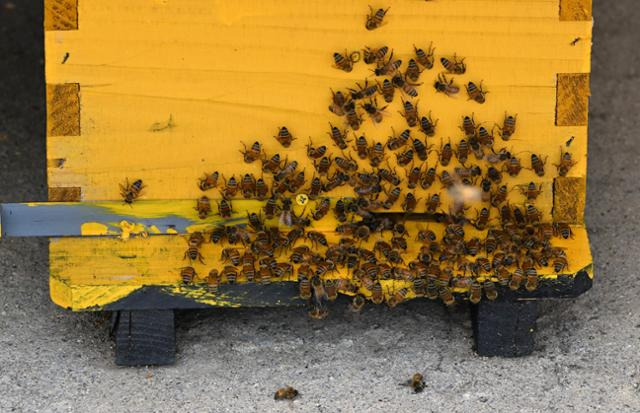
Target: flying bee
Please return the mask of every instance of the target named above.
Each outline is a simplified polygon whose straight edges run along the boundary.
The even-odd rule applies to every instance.
[[[197,274],[194,268],[189,266],[190,267],[185,267],[181,269],[180,274],[182,281],[184,284],[188,284],[192,282],[197,276]]]
[[[418,81],[420,75],[422,71],[418,66],[416,60],[412,59],[410,59],[408,63],[407,68],[405,72],[405,77],[409,79],[414,82]]]
[[[197,200],[195,209],[198,213],[198,215],[200,219],[204,219],[208,216],[211,211],[211,207],[209,198],[205,196],[203,196]]]
[[[415,198],[414,194],[410,192],[408,192],[405,196],[405,198],[402,204],[403,211],[406,212],[413,212],[415,209],[419,200]]]
[[[347,72],[351,72],[353,69],[353,65],[359,61],[361,56],[359,51],[355,51],[350,54],[345,50],[344,55],[340,53],[336,52],[333,55],[334,63],[334,67],[340,70]]]
[[[568,239],[573,237],[573,234],[571,228],[568,224],[564,223],[554,223],[553,226],[553,231],[555,236],[558,237],[558,236],[563,238],[564,239]]]
[[[282,162],[281,158],[279,154],[275,154],[275,155],[268,159],[266,159],[266,157],[262,159],[262,171],[264,172],[277,173],[278,171],[281,167]]]
[[[441,73],[438,77],[434,84],[434,87],[437,92],[443,93],[448,96],[452,97],[457,94],[460,90],[458,86],[454,84],[454,79],[447,80],[446,76]]]
[[[544,161],[537,155],[532,153],[531,158],[531,169],[535,171],[536,175],[540,177],[544,176],[545,172],[544,167],[546,163],[546,157]]]
[[[483,288],[485,293],[486,298],[492,301],[498,298],[498,292],[494,283],[494,282],[487,278],[484,282],[483,284]]]
[[[316,163],[316,160],[313,161],[313,164],[316,170],[320,176],[327,175],[331,166],[332,160],[331,161],[331,156],[324,156],[320,161]]]
[[[344,116],[345,112],[344,107],[346,103],[346,99],[344,95],[341,91],[335,92],[331,89],[332,97],[332,102],[328,110],[338,116]]]
[[[414,44],[414,49],[416,57],[417,62],[426,69],[432,69],[434,64],[434,54],[435,48],[432,47],[431,43],[426,51],[420,48],[417,48]]]
[[[323,198],[316,206],[316,208],[312,213],[311,215],[314,220],[319,220],[323,218],[328,212],[330,208],[330,199],[328,198]]]
[[[419,373],[415,373],[409,381],[400,384],[403,385],[408,386],[412,389],[414,393],[419,393],[423,391],[426,385],[423,378],[423,375]]]
[[[389,58],[386,62],[382,61],[377,61],[377,67],[373,71],[376,76],[382,76],[389,75],[397,71],[400,67],[403,61],[399,59],[397,60],[393,60],[393,52],[391,52]]]
[[[406,120],[409,127],[415,127],[418,123],[418,117],[417,102],[415,106],[409,101],[402,100],[403,108],[404,112],[399,112]]]
[[[365,82],[364,87],[357,83],[358,90],[354,89],[349,89],[351,94],[351,100],[358,100],[373,96],[377,93],[378,89],[377,85],[368,86],[368,82],[366,79]]]
[[[431,112],[429,112],[429,116],[423,116],[420,120],[420,131],[421,131],[428,137],[433,137],[435,134],[435,128],[437,124],[438,120],[434,122],[431,117]]]
[[[358,167],[358,165],[356,161],[349,155],[349,158],[336,157],[335,160],[336,166],[341,169],[345,172],[353,172],[357,171]]]
[[[292,400],[296,398],[299,394],[298,390],[290,386],[286,386],[277,390],[274,396],[275,401],[276,400]]]
[[[368,47],[363,48],[363,59],[364,63],[368,64],[372,64],[377,62],[384,61],[385,56],[388,51],[388,46],[384,46],[377,49]]]
[[[373,167],[378,167],[382,162],[385,158],[384,151],[384,145],[380,142],[376,142],[372,147],[368,149],[369,164]]]
[[[397,73],[391,78],[391,83],[395,88],[399,88],[402,92],[409,96],[414,97],[414,98],[418,96],[418,92],[415,87],[422,84],[407,82],[401,73]]]
[[[235,284],[238,274],[238,272],[235,267],[231,265],[228,265],[223,268],[221,275],[226,279],[227,283],[231,284]]]
[[[422,172],[421,171],[421,167],[415,167],[415,166],[408,171],[406,171],[407,181],[407,185],[409,189],[413,189],[417,187]]]
[[[427,198],[426,205],[426,212],[429,213],[435,213],[438,208],[439,208],[441,204],[440,195],[436,193]]]
[[[390,209],[393,205],[398,199],[400,197],[401,191],[400,187],[396,187],[392,189],[388,194],[387,192],[387,198],[385,202],[384,200],[383,207],[386,209]]]
[[[359,158],[363,160],[368,158],[369,153],[369,149],[367,141],[365,136],[361,134],[361,136],[356,138],[354,149],[355,149]]]
[[[256,188],[256,182],[255,177],[251,174],[245,174],[241,182],[240,187],[244,198],[247,199],[251,198],[255,194]]]
[[[387,148],[393,151],[394,150],[398,149],[407,144],[410,137],[410,129],[406,129],[399,135],[395,137],[395,132],[392,127],[393,135],[389,136],[386,144]]]
[[[382,122],[383,118],[383,113],[387,106],[384,106],[378,109],[377,102],[377,97],[368,102],[361,105],[361,106],[367,113],[371,119],[374,123],[378,123]]]
[[[514,133],[516,128],[516,122],[517,116],[507,115],[505,112],[505,115],[502,126],[496,124],[495,127],[499,130],[499,135],[503,141],[508,141]]]
[[[224,198],[218,202],[218,213],[220,217],[225,218],[230,218],[233,212],[232,208],[231,201],[228,200]],[[201,214],[202,214],[202,210],[198,210],[200,215],[201,215],[201,219],[204,219]],[[209,207],[209,212],[210,210],[210,205]]]
[[[381,85],[378,81],[378,85],[380,93],[383,97],[386,103],[390,103],[393,101],[394,97],[395,89],[392,83],[388,79],[384,79],[384,80]]]
[[[465,86],[468,94],[468,100],[473,100],[478,103],[482,104],[486,102],[486,97],[485,97],[488,92],[483,90],[482,86],[482,82],[478,85],[471,81]]]
[[[241,256],[239,251],[235,248],[224,248],[222,251],[221,256],[221,260],[224,262],[231,261],[231,262],[234,266],[238,266],[240,264],[241,260]]]
[[[183,259],[187,259],[187,258],[192,262],[197,260],[204,264],[203,257],[200,253],[197,247],[189,246],[187,250],[185,251]]]
[[[425,171],[421,177],[420,181],[420,185],[422,189],[426,189],[430,188],[435,180],[437,174],[436,173],[436,169],[432,167]]]
[[[384,9],[381,8],[376,11],[369,5],[370,13],[367,17],[366,21],[365,26],[367,30],[373,30],[380,27],[383,23],[384,18],[389,9],[390,8]]]
[[[572,161],[572,156],[570,152],[562,152],[561,148],[560,163],[555,165],[558,171],[558,175],[562,177],[566,176],[569,171],[573,166],[577,164],[577,161]]]
[[[511,177],[514,177],[518,175],[522,168],[521,164],[519,159],[514,156],[512,156],[506,163],[503,167],[503,170],[507,172]]]
[[[123,198],[123,201],[127,204],[131,205],[140,195],[142,190],[145,186],[140,178],[136,180],[130,184],[127,178],[124,185],[120,184],[120,193]]]
[[[438,159],[441,165],[444,166],[448,166],[453,155],[451,144],[449,143],[443,145],[443,143],[441,140],[441,144],[440,149],[438,152]]]
[[[359,130],[361,123],[362,125],[363,120],[361,115],[357,113],[356,107],[354,102],[350,101],[345,105],[346,115],[346,119],[348,124],[354,131]],[[341,149],[346,148],[346,143],[343,145],[336,143]]]
[[[408,149],[408,150],[402,153],[396,155],[397,160],[397,164],[401,166],[404,166],[410,163],[413,159],[413,149]]]
[[[251,163],[259,159],[261,155],[262,151],[262,147],[259,141],[255,141],[248,150],[246,145],[243,141],[244,150],[239,151],[243,154],[244,163]],[[217,176],[216,179],[217,182]]]
[[[220,172],[216,171],[211,174],[207,174],[205,173],[204,177],[200,178],[199,181],[198,186],[202,191],[206,191],[213,188],[217,187],[217,185],[219,177],[219,173]],[[245,161],[246,163],[246,159],[245,157]]]
[[[454,54],[453,58],[449,59],[445,57],[441,57],[440,61],[442,65],[449,73],[458,75],[466,73],[466,65],[464,62],[465,59],[463,57],[460,61]]]

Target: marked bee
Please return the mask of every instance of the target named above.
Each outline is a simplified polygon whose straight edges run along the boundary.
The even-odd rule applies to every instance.
[[[441,57],[440,61],[442,65],[449,73],[458,75],[466,73],[466,65],[464,62],[465,59],[463,57],[460,61],[454,54],[453,58],[449,59],[445,57]]]
[[[367,64],[372,64],[377,62],[384,61],[384,58],[388,50],[388,46],[384,46],[377,49],[366,47],[363,50],[363,61]]]
[[[477,85],[473,82],[469,81],[467,85],[465,86],[468,94],[468,100],[473,100],[478,103],[482,104],[486,102],[486,97],[485,97],[488,92],[483,90],[481,81],[479,85]]]
[[[239,150],[243,155],[244,163],[251,163],[259,159],[261,155],[262,149],[261,144],[256,140],[248,150],[247,147],[243,141],[244,150]],[[214,180],[217,182],[217,175]],[[213,187],[217,186],[214,183]]]
[[[365,26],[367,30],[373,30],[380,27],[383,23],[384,18],[389,9],[390,8],[384,9],[381,8],[376,11],[369,5],[370,13],[367,17],[366,21]]]
[[[438,77],[434,84],[434,89],[435,87],[436,92],[443,93],[448,96],[452,97],[458,93],[459,93],[459,87],[455,85],[453,79],[447,80],[446,76],[441,73]]]
[[[206,191],[213,188],[217,187],[217,183],[219,178],[219,173],[220,172],[216,171],[211,174],[207,174],[205,173],[204,177],[200,178],[199,181],[198,186],[202,191]]]
[[[434,64],[434,54],[435,48],[433,48],[431,43],[426,51],[413,45],[416,57],[417,62],[426,69],[432,69]]]
[[[141,192],[145,187],[141,179],[137,179],[132,183],[130,185],[127,178],[124,185],[120,184],[120,193],[123,198],[124,202],[130,205],[140,196]]]
[[[344,55],[340,53],[336,52],[333,55],[334,63],[334,67],[338,69],[342,70],[346,72],[351,72],[353,69],[353,65],[359,61],[361,56],[359,51],[355,51],[350,54],[345,50]]]

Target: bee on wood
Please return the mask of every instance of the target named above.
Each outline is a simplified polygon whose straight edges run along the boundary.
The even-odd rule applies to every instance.
[[[380,27],[383,23],[384,18],[389,9],[390,8],[384,9],[381,8],[376,11],[369,5],[370,13],[367,17],[365,25],[366,29],[370,31]]]
[[[491,194],[490,201],[492,206],[497,207],[505,201],[508,193],[507,186],[505,185],[501,185],[496,192]]]
[[[475,137],[477,128],[472,114],[472,117],[466,116],[463,117],[462,125],[460,128],[465,134],[465,136],[467,139]]]
[[[311,182],[309,190],[307,191],[307,195],[308,195],[310,199],[316,199],[323,191],[323,185],[321,179],[318,177],[314,177]]]
[[[388,170],[383,168],[378,170],[378,174],[379,178],[396,186],[400,185],[401,181],[401,180],[396,173],[395,170],[391,170],[390,166]]]
[[[293,273],[293,265],[287,262],[280,262],[275,266],[274,270],[275,276],[279,278],[283,278],[291,276]]]
[[[391,240],[391,244],[394,249],[396,249],[407,250],[408,246],[407,240],[402,236],[393,236]]]
[[[417,167],[413,166],[408,172],[406,170],[407,181],[407,185],[409,189],[413,189],[416,188],[420,179],[422,171],[421,172],[421,167]]]
[[[208,216],[211,211],[211,207],[209,198],[205,196],[203,196],[197,200],[195,209],[198,213],[198,215],[200,219],[204,219]]]
[[[280,207],[277,203],[277,200],[275,196],[273,196],[268,199],[263,208],[265,215],[267,219],[273,219],[280,211]]]
[[[361,124],[362,124],[363,120],[361,115],[357,113],[356,107],[354,102],[350,101],[345,105],[346,115],[346,119],[348,124],[354,131],[359,130]],[[345,143],[344,148],[339,144],[335,143],[342,149],[347,148]]]
[[[435,242],[437,238],[434,232],[430,230],[426,229],[424,230],[420,230],[417,235],[416,240],[418,240],[422,242]]]
[[[243,155],[244,163],[251,163],[259,159],[261,155],[262,151],[262,147],[260,143],[256,140],[248,150],[247,147],[243,141],[244,150],[239,150]],[[217,181],[217,175],[216,177],[216,183]]]
[[[330,208],[330,199],[328,198],[323,198],[316,206],[316,208],[312,213],[311,215],[314,220],[319,220],[323,218],[328,212]]]
[[[272,158],[266,159],[266,157],[262,159],[262,171],[265,172],[273,173],[277,173],[281,167],[282,162],[281,158],[279,154],[276,154],[271,157]]]
[[[555,223],[554,222],[553,227],[554,236],[559,237],[563,237],[561,238],[566,239],[573,238],[573,234],[571,228],[568,224],[564,223]]]
[[[540,177],[544,176],[545,172],[544,167],[546,163],[546,157],[544,161],[537,155],[532,153],[531,158],[531,169],[535,171],[536,175]]]
[[[491,254],[496,251],[497,247],[497,240],[495,236],[493,231],[489,230],[486,237],[484,241],[484,247],[487,254]]]
[[[440,195],[436,193],[427,198],[426,205],[426,212],[429,213],[435,213],[438,208],[439,208],[441,204]]]
[[[526,208],[526,218],[528,223],[530,223],[535,224],[539,222],[541,218],[541,214],[539,210],[533,205],[532,204],[528,204]]]
[[[217,225],[212,231],[210,235],[210,242],[216,244],[226,237],[226,230],[225,226],[221,225]]]
[[[190,234],[188,240],[187,240],[189,247],[198,248],[202,245],[204,241],[204,237],[202,233],[198,231],[195,232]]]
[[[431,112],[429,112],[429,116],[423,116],[420,120],[420,130],[428,137],[433,137],[435,134],[435,128],[437,124],[438,120],[434,122],[431,117]]]
[[[392,127],[392,135],[388,137],[386,145],[388,149],[393,150],[391,151],[398,149],[407,144],[410,137],[410,129],[406,129],[399,135],[395,137],[395,132]]]
[[[490,216],[490,212],[489,208],[484,207],[481,211],[477,212],[476,219],[473,223],[475,227],[479,230],[483,230],[487,227],[489,220]]]
[[[521,164],[519,159],[514,156],[512,156],[506,163],[503,167],[503,170],[507,172],[511,177],[514,177],[518,175],[522,168]]]
[[[503,121],[503,125],[501,126],[497,124],[494,127],[498,129],[499,135],[503,141],[508,141],[515,132],[516,126],[516,120],[517,116],[507,115],[505,112],[505,116]]]
[[[297,170],[298,162],[294,160],[294,161],[290,162],[287,165],[285,161],[286,166],[280,170],[277,174],[274,175],[274,180],[277,182],[282,181],[290,176],[295,173],[296,168]]]
[[[222,192],[223,197],[228,198],[235,196],[238,190],[239,186],[235,176],[233,176],[227,181],[223,174],[223,179],[225,182]]]
[[[485,293],[486,298],[492,301],[498,298],[498,292],[494,283],[494,282],[489,279],[486,279],[483,284],[483,288]]]
[[[361,56],[359,51],[355,51],[350,54],[345,50],[344,55],[340,53],[336,52],[333,55],[334,63],[334,67],[340,70],[347,72],[351,72],[353,69],[353,65],[359,61]]]
[[[326,247],[328,246],[328,243],[326,239],[326,236],[320,232],[316,231],[308,231],[306,235],[306,238],[311,242],[314,247],[317,247],[318,245],[319,244]]]
[[[469,152],[469,147],[467,141],[463,138],[459,143],[456,152],[456,156],[458,160],[461,164],[463,164],[467,161]]]
[[[405,72],[405,77],[409,79],[414,82],[418,81],[420,75],[422,71],[418,66],[417,61],[413,59],[409,59],[408,65]]]
[[[378,108],[377,100],[375,97],[374,99],[361,105],[361,106],[366,112],[374,123],[378,123],[382,122],[383,118],[383,113],[387,106],[385,106]]]
[[[332,163],[331,156],[324,156],[319,162],[313,161],[313,164],[316,170],[320,176],[326,176],[328,173]]]
[[[371,291],[371,301],[375,304],[381,304],[384,300],[384,296],[381,284],[377,282],[373,284]]]
[[[249,213],[247,210],[247,217],[249,225],[254,231],[261,231],[265,229],[260,215],[255,213]]]
[[[558,171],[558,175],[562,177],[566,176],[569,171],[573,166],[577,164],[577,162],[572,160],[572,156],[570,152],[562,152],[561,148],[560,163],[555,165]]]
[[[298,390],[297,390],[290,386],[286,386],[286,387],[281,388],[276,391],[274,397],[275,400],[292,400],[296,398],[299,394]]]
[[[522,269],[517,267],[511,275],[511,278],[508,285],[511,290],[515,291],[519,289],[524,279],[524,273]]]
[[[408,149],[408,150],[402,153],[396,155],[398,165],[403,166],[404,166],[410,163],[413,159],[413,149]]]
[[[207,174],[205,173],[204,177],[200,178],[199,181],[198,186],[202,191],[206,191],[213,188],[217,187],[217,185],[219,177],[219,173],[220,172],[216,171],[211,174]],[[245,161],[246,163],[246,159],[245,157]]]
[[[483,90],[482,86],[482,82],[478,85],[471,81],[465,86],[467,91],[468,96],[468,100],[473,100],[478,103],[481,104],[485,103],[486,99],[486,95],[488,92]]]
[[[242,258],[242,273],[246,278],[248,282],[253,282],[255,278],[255,258],[251,252],[245,252]]]
[[[441,144],[440,149],[438,152],[438,159],[441,165],[444,166],[448,166],[453,155],[453,151],[450,143],[444,144],[444,146],[442,141],[441,140]]]
[[[387,192],[387,198],[385,202],[384,200],[383,207],[383,208],[388,209],[390,209],[400,196],[401,192],[400,188],[396,186],[396,187],[392,189],[388,194]]]
[[[218,202],[218,213],[220,217],[225,218],[230,218],[233,212],[232,206],[230,201],[224,198],[222,200]],[[201,219],[205,219],[202,216],[202,211],[198,209]],[[209,212],[210,210],[210,205],[209,207]]]
[[[419,83],[410,83],[404,78],[402,74],[397,73],[391,78],[391,83],[395,88],[399,88],[402,92],[409,96],[414,97],[414,98],[418,96],[418,92],[416,86],[422,85]]]
[[[415,127],[418,123],[418,117],[417,102],[415,106],[409,101],[402,100],[403,108],[404,112],[399,112],[406,120],[409,127]]]
[[[553,260],[553,269],[556,274],[560,274],[563,270],[568,269],[568,262],[567,258],[563,256],[564,257],[558,257]]]
[[[238,273],[237,269],[233,266],[232,265],[228,265],[223,268],[221,275],[225,278],[227,283],[231,284],[235,284],[235,283],[237,279]]]
[[[181,270],[180,274],[182,281],[184,284],[188,284],[192,282],[197,276],[197,274],[194,268],[189,266],[190,267],[183,267]]]
[[[299,297],[304,300],[308,300],[311,299],[312,294],[311,287],[311,283],[307,277],[308,276],[304,276],[300,273],[299,269],[298,276],[299,281],[298,285]]]
[[[478,129],[478,134],[477,136],[479,143],[487,147],[492,147],[494,142],[494,138],[492,134],[488,132],[488,130],[481,126]]]
[[[349,89],[350,91],[352,101],[353,100],[358,100],[373,96],[377,93],[378,89],[377,85],[368,86],[368,82],[366,79],[365,82],[364,87],[357,83],[358,90],[353,89]]]
[[[390,103],[392,102],[394,98],[395,88],[391,81],[387,80],[389,79],[384,79],[384,80],[381,85],[378,81],[378,86],[380,94],[382,95],[386,103]]]
[[[344,95],[341,91],[335,92],[331,89],[332,97],[332,102],[328,110],[338,116],[344,116],[345,112],[344,107],[346,103],[346,99]]]
[[[487,177],[492,181],[496,183],[500,183],[502,179],[502,175],[500,171],[494,167],[492,166],[487,169]]]
[[[385,158],[384,151],[384,147],[381,142],[376,142],[372,147],[368,149],[369,162],[372,167],[378,167],[382,162]]]
[[[420,185],[422,189],[426,189],[430,188],[435,180],[437,174],[436,173],[436,169],[432,167],[426,170],[421,177],[420,181]]]
[[[469,144],[470,148],[477,160],[481,160],[485,158],[485,154],[484,151],[477,138],[473,137],[469,140]]]
[[[445,57],[441,57],[440,61],[442,65],[449,73],[458,75],[466,73],[466,65],[464,62],[465,59],[463,57],[460,61],[454,54],[453,58],[449,59]]]
[[[383,76],[390,75],[397,71],[400,67],[403,61],[399,59],[397,60],[393,60],[393,52],[391,52],[389,58],[386,62],[382,61],[379,61],[376,68],[373,71],[376,76]]]
[[[288,148],[295,139],[289,131],[287,127],[283,126],[279,128],[278,134],[274,137],[283,147]]]
[[[123,198],[123,201],[127,204],[131,205],[135,200],[139,198],[141,191],[146,187],[140,179],[135,180],[133,183],[130,184],[127,178],[124,185],[120,184],[120,193]]]
[[[481,300],[482,288],[481,284],[474,280],[474,282],[473,280],[469,289],[469,301],[473,304],[478,304]]]
[[[446,76],[441,73],[438,77],[434,84],[434,89],[435,87],[436,92],[443,93],[448,96],[452,97],[458,93],[459,93],[459,87],[455,85],[453,79],[447,80]]]
[[[433,48],[431,43],[429,47],[426,51],[413,45],[416,57],[417,62],[426,69],[432,69],[434,64],[434,54],[435,48]]]
[[[449,287],[439,287],[438,290],[438,295],[445,305],[450,306],[454,304],[455,303],[455,299]]]
[[[242,180],[240,185],[242,193],[244,198],[247,199],[251,198],[255,194],[256,188],[256,182],[255,177],[251,174],[245,174]]]
[[[208,274],[206,278],[205,277],[206,287],[208,291],[208,292],[214,294],[218,292],[218,288],[220,284],[220,278],[219,273],[217,269],[212,269]]]
[[[423,378],[423,375],[419,373],[415,373],[412,377],[411,379],[404,383],[401,383],[401,385],[405,385],[411,387],[414,393],[419,393],[423,391],[426,385]]]
[[[384,46],[377,49],[368,47],[363,48],[363,59],[364,63],[368,64],[372,64],[377,62],[384,61],[385,56],[388,51],[388,46]]]
[[[426,161],[428,154],[428,149],[422,141],[418,139],[414,139],[412,143],[413,148],[421,161]]]
[[[222,251],[221,256],[221,260],[224,262],[231,261],[231,262],[234,266],[238,266],[240,264],[241,260],[241,256],[237,248],[224,248]]]
[[[358,165],[356,161],[349,155],[349,158],[336,157],[335,160],[336,166],[345,172],[353,172],[357,171],[358,167]]]
[[[365,136],[361,134],[361,136],[356,138],[355,144],[356,145],[352,148],[355,149],[357,154],[359,158],[363,160],[368,158],[369,152],[369,148],[368,143]]]
[[[405,196],[405,198],[402,204],[403,211],[406,212],[413,212],[415,209],[419,200],[415,198],[414,194],[410,192],[408,192]]]
[[[312,147],[313,144],[310,137],[309,140],[309,144],[306,145],[307,151],[307,156],[312,159],[318,159],[325,155],[326,151],[327,151],[327,147],[324,145],[317,147]]]

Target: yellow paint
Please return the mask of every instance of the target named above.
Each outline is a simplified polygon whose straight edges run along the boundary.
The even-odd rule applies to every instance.
[[[154,225],[152,225],[148,227],[148,231],[153,234],[159,234],[162,232]]]
[[[84,236],[89,236],[108,235],[111,233],[108,228],[108,226],[100,223],[94,222],[86,222],[81,225],[81,234]]]
[[[178,234],[178,233],[175,229],[169,228],[166,231],[167,234]]]

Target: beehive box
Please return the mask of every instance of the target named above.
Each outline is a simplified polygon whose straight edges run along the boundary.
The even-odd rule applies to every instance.
[[[218,281],[207,276],[213,268],[223,273],[222,248],[243,246],[209,242],[209,234],[222,224],[248,229],[248,213],[262,213],[266,200],[245,199],[241,190],[231,196],[232,217],[215,216],[226,178],[262,177],[270,188],[282,189],[287,173],[272,174],[262,168],[274,154],[280,154],[281,168],[296,160],[295,172],[291,174],[289,188],[276,197],[280,206],[285,198],[293,200],[293,217],[313,212],[324,197],[330,198],[331,210],[305,230],[323,233],[331,246],[347,236],[335,230],[355,223],[355,268],[347,268],[346,259],[325,273],[326,251],[303,239],[294,246],[306,244],[325,257],[325,263],[314,261],[308,279],[318,272],[324,285],[334,279],[340,293],[394,305],[417,296],[431,295],[450,304],[449,292],[459,301],[473,299],[484,287],[483,302],[495,292],[511,300],[577,295],[592,284],[591,256],[584,221],[592,5],[587,0],[415,0],[371,3],[372,10],[389,7],[380,27],[368,31],[369,1],[252,1],[184,0],[114,1],[45,0],[49,201],[64,202],[60,205],[32,205],[30,208],[76,207],[74,217],[64,218],[76,236],[50,239],[51,297],[58,305],[80,311],[197,308],[207,306],[286,305],[305,302],[298,297],[298,263],[292,272],[262,277],[256,257],[256,276],[252,283],[237,266],[238,276],[234,284],[223,275]],[[403,75],[417,48],[435,51],[432,69],[419,64],[419,78],[397,89],[390,104],[379,89],[372,100],[354,95],[355,116],[339,116],[335,112],[349,111],[349,104],[331,111],[332,93],[339,91],[351,100],[351,91],[392,80],[394,72],[383,64],[365,64],[364,48],[389,47],[384,62],[403,61],[397,72]],[[406,225],[407,250],[398,249],[402,263],[378,253],[377,264],[389,263],[390,270],[357,271],[379,239],[391,243],[392,230],[377,231],[383,221]],[[484,248],[488,234],[507,234],[518,246],[504,245],[516,260],[506,267],[509,276],[500,276],[495,266],[486,272],[478,258],[494,259]],[[374,168],[367,152],[366,159],[359,159],[356,137],[365,136],[370,147],[379,141],[384,148],[384,161]],[[395,185],[382,179],[379,187],[368,182],[380,169],[395,171],[401,180],[399,200],[385,205]],[[361,214],[348,213],[346,222],[339,222],[334,211],[338,201],[355,205],[357,197],[366,198],[369,206]],[[190,260],[185,255],[189,233],[204,232],[207,242],[198,248],[203,260]],[[330,191],[315,195],[312,177],[320,178],[324,186],[342,171],[351,180]],[[307,156],[310,141],[314,148],[324,145],[331,156],[329,174],[321,173],[321,160]],[[145,187],[131,205],[122,201],[121,187],[140,179]],[[416,239],[420,231],[433,230],[440,249],[433,248],[430,258],[418,256],[430,244]],[[264,159],[245,163],[240,151],[259,141]],[[214,171],[220,172],[218,189],[202,191],[198,180]],[[418,126],[410,127],[403,113],[403,100],[417,106]],[[264,224],[278,227],[284,236],[292,229],[281,211]],[[202,219],[194,207],[198,198],[208,196],[214,211]],[[330,125],[336,126],[349,142],[343,151],[330,138]],[[353,71],[340,70],[334,52],[354,57]],[[412,137],[397,150],[387,141],[408,128]],[[425,277],[421,269],[436,262],[449,276]],[[484,89],[484,104],[468,97],[469,81]],[[274,137],[286,125],[295,140],[286,148]],[[342,169],[337,157],[355,160],[360,178]],[[421,116],[435,122],[435,134],[424,134],[420,127]],[[462,74],[451,73],[440,58],[466,65]],[[422,176],[413,190],[408,187],[411,167],[420,168]],[[517,120],[514,134],[500,133],[508,115]],[[367,102],[383,109],[380,123],[367,113]],[[445,94],[435,87],[440,75],[453,82]],[[290,248],[276,249],[276,262],[289,262]],[[523,192],[531,181],[541,194],[528,200]],[[185,284],[180,272],[190,266],[198,276]],[[477,213],[487,207],[490,217],[486,226],[477,222]],[[428,212],[427,200],[439,193],[441,204]],[[463,127],[465,116],[476,122],[471,133]],[[568,266],[554,270],[554,261],[567,257]],[[571,154],[566,169],[558,166],[564,153]],[[415,208],[405,199],[409,191],[419,200]],[[302,170],[306,179],[301,186],[292,179]],[[357,230],[365,224],[371,232],[365,240]],[[509,161],[519,163],[522,169],[509,174]],[[434,168],[437,176],[431,185],[425,171]],[[534,154],[544,163],[541,172],[531,159]],[[503,184],[508,192],[503,202],[497,195]],[[520,283],[512,274],[523,268],[524,277]],[[572,234],[565,239],[560,233],[566,224]],[[530,257],[536,280],[528,279]],[[465,177],[477,165],[481,174]],[[448,142],[452,148],[451,160],[446,162]],[[455,194],[470,192],[470,198],[455,198]],[[463,139],[470,148],[465,161]],[[424,158],[419,142],[429,148]],[[540,262],[540,256],[548,256],[549,265]],[[459,224],[465,236],[455,235]],[[544,232],[556,230],[549,240]]]

